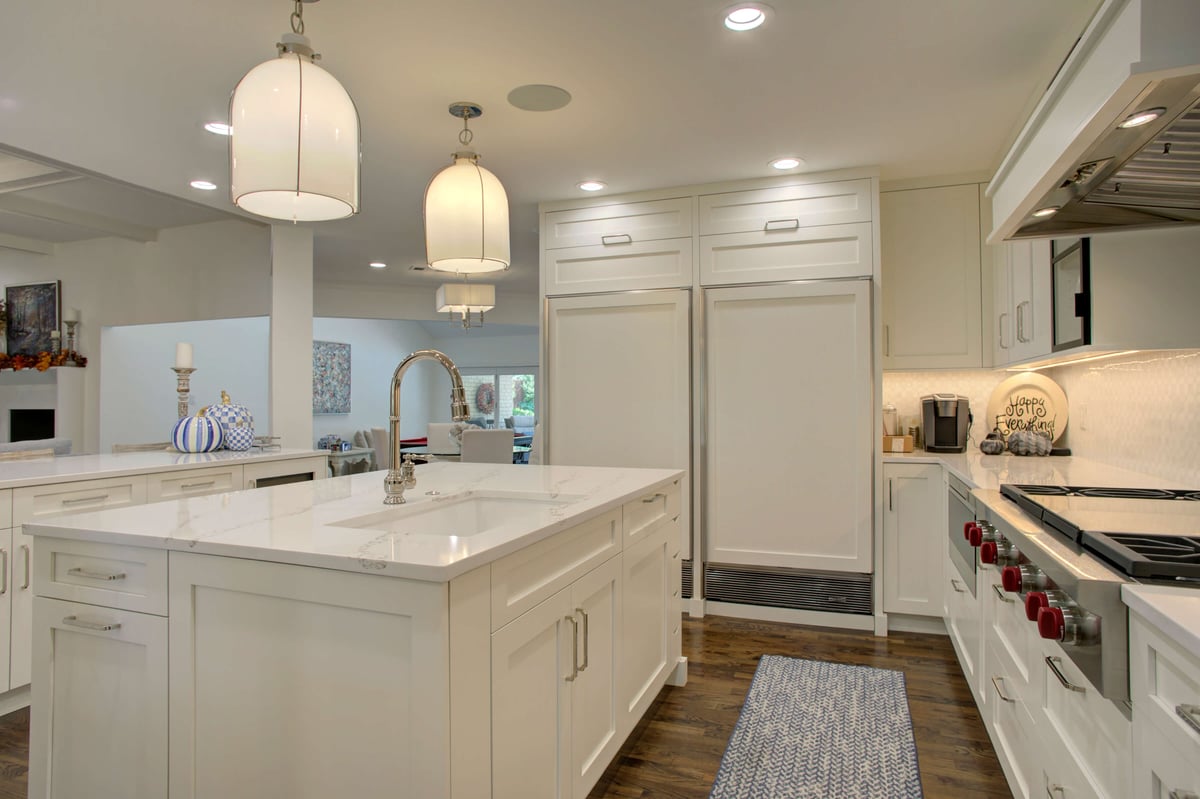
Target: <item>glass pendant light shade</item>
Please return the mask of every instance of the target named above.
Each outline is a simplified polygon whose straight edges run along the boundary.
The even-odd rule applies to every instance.
[[[433,269],[466,274],[496,271],[508,268],[510,261],[508,204],[505,190],[494,174],[478,165],[476,155],[469,150],[455,153],[454,163],[437,173],[426,188],[424,214],[428,265]]]
[[[285,50],[279,57],[251,69],[237,85],[231,98],[230,119],[233,128],[230,140],[231,198],[238,207],[260,216],[291,221],[319,221],[345,218],[359,211],[360,181],[360,138],[358,113],[350,96],[335,78],[304,54]]]

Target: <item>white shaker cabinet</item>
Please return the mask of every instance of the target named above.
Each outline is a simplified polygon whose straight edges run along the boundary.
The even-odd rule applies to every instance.
[[[983,366],[981,339],[981,275],[980,186],[971,182],[958,185],[880,192],[881,277],[884,369],[970,368]]]
[[[883,469],[884,487],[883,542],[883,570],[884,612],[903,613],[941,617],[943,608],[941,577],[942,559],[941,550],[946,528],[945,493],[941,466],[937,464],[909,464],[885,463]]]
[[[992,259],[993,289],[993,308],[989,336],[993,365],[999,366],[1038,358],[1049,354],[1052,346],[1050,242],[1046,240],[1026,240],[1007,243],[989,248]],[[989,431],[995,420],[988,420]]]

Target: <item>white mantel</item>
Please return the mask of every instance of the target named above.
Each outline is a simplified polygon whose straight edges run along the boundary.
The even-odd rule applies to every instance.
[[[41,373],[35,369],[13,370],[0,370],[0,442],[10,442],[10,409],[55,409],[55,437],[72,439],[72,453],[84,452],[83,428],[84,422],[85,368],[67,367],[52,367]]]

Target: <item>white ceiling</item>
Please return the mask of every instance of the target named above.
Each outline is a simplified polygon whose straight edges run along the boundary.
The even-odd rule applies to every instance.
[[[495,280],[505,291],[537,289],[537,202],[581,196],[574,184],[585,177],[605,180],[611,193],[778,174],[766,162],[787,153],[807,159],[803,172],[878,165],[883,180],[989,171],[1098,5],[1096,0],[776,0],[769,24],[750,33],[732,33],[720,25],[728,0],[324,0],[304,7],[307,31],[325,66],[350,92],[360,111],[363,139],[362,213],[352,219],[315,225],[317,280],[438,283],[443,276],[407,270],[424,258],[421,203],[425,185],[456,147],[460,123],[446,112],[451,101],[468,100],[482,104],[485,114],[471,125],[482,163],[502,180],[511,201],[513,268]],[[248,69],[269,58],[294,6],[289,0],[129,0],[69,4],[0,0],[0,145],[209,206],[197,216],[233,211],[227,193],[227,142],[202,130],[203,121],[226,118],[230,90]],[[507,92],[529,82],[559,85],[574,97],[562,111],[527,112],[508,105]],[[38,201],[124,208],[87,179],[36,189]],[[162,203],[125,197],[144,226],[161,225]],[[201,176],[223,186],[207,194],[187,186]],[[382,273],[365,265],[379,258],[392,265]]]

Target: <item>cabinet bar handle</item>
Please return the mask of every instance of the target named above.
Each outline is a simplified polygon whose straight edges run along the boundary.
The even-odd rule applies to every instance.
[[[1006,311],[1005,313],[1001,313],[998,319],[998,333],[999,347],[1002,349],[1009,349],[1008,345],[1005,344],[1004,331],[1004,321],[1009,315]]]
[[[797,218],[784,218],[782,219],[767,220],[764,226],[764,231],[783,230],[798,230],[800,226],[800,220]]]
[[[624,243],[627,244],[632,243],[632,236],[629,234],[610,234],[608,235],[602,235],[601,239],[603,245],[608,246],[608,245]]]
[[[651,496],[645,497],[642,498],[642,502],[647,504],[652,503],[656,501],[661,498],[665,499],[667,494],[659,492],[661,493],[656,493]]]
[[[1196,732],[1200,734],[1200,706],[1188,704],[1178,704],[1175,709],[1178,716]]]
[[[888,482],[888,503],[889,511],[894,510],[893,497],[893,479],[889,477]]]
[[[1000,699],[1009,703],[1015,703],[1016,700],[1005,695],[1000,684],[1003,678],[998,676],[993,676],[991,680]]]
[[[1062,799],[1065,795],[1065,791],[1063,786],[1059,784],[1053,784],[1047,783],[1046,787],[1046,791],[1048,799]]]
[[[1046,656],[1045,661],[1051,670],[1065,688],[1073,692],[1085,693],[1085,688],[1072,684],[1061,671],[1058,665],[1062,660],[1055,656]]]
[[[106,632],[120,629],[121,624],[115,622],[111,623],[93,622],[81,619],[73,615],[64,617],[62,622],[64,625],[91,630]]]
[[[184,490],[195,488],[207,487],[211,487],[215,485],[215,479],[209,479],[211,480],[200,482],[180,484],[181,489]]]
[[[121,572],[111,573],[91,571],[80,567],[75,567],[68,570],[67,575],[81,577],[88,579],[104,581],[116,581],[126,579],[126,573]]]
[[[110,495],[107,493],[80,498],[68,499],[61,500],[61,505],[74,505],[88,503],[102,502],[108,499]]]
[[[1026,300],[1020,303],[1016,306],[1017,324],[1017,330],[1016,335],[1018,341],[1026,343],[1031,340],[1025,336],[1024,306],[1030,302]]]
[[[999,600],[1006,603],[1015,603],[1015,600],[1007,596],[1005,591],[998,585],[993,583],[992,587]]]
[[[24,565],[24,580],[21,589],[24,590],[30,588],[31,574],[31,549],[29,545],[25,544],[20,546],[23,553]]]
[[[589,621],[587,613],[581,608],[575,609],[582,617],[583,659],[582,663],[577,670],[581,673],[587,669],[589,662]]]
[[[572,674],[564,679],[568,682],[573,682],[579,674],[578,655],[578,636],[579,626],[577,621],[574,616],[568,616],[564,619],[572,625]]]
[[[889,357],[890,353],[890,325],[884,325],[884,355]]]
[[[0,567],[0,574],[2,574],[2,582],[0,582],[0,595],[7,594],[9,588],[8,573],[8,566],[9,556],[7,548],[0,548],[0,558],[2,558],[2,567]]]
[[[1169,799],[1200,799],[1200,796],[1193,792],[1185,789],[1172,789],[1168,795]]]
[[[965,589],[960,587],[960,583],[957,579],[951,578],[950,582],[954,590],[959,593],[966,593]]]

